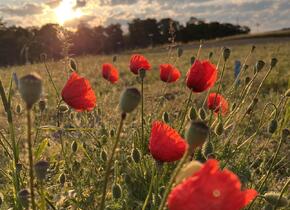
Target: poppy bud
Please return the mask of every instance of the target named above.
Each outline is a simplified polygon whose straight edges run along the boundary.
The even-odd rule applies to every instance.
[[[112,60],[114,64],[117,60],[117,56],[115,54],[112,59]]]
[[[41,95],[42,91],[42,80],[40,76],[38,74],[34,73],[31,73],[27,75],[20,78],[19,83],[19,91],[23,100],[24,100],[26,104],[28,109],[31,109],[34,103],[36,103],[39,99]]]
[[[200,108],[199,111],[199,117],[201,120],[205,120],[207,116],[206,115],[206,110],[205,112],[204,108]]]
[[[290,134],[290,130],[286,128],[282,130],[282,137],[285,141],[287,138]]]
[[[19,114],[22,112],[22,107],[19,103],[16,107],[16,113]]]
[[[59,182],[61,185],[65,185],[64,184],[66,181],[66,177],[64,173],[62,173],[59,177]]]
[[[75,141],[73,141],[71,145],[71,148],[72,152],[76,153],[75,152],[77,151],[78,147],[78,143]]]
[[[255,70],[256,72],[260,72],[263,68],[265,66],[265,62],[261,60],[258,60],[255,66]]]
[[[19,82],[17,74],[14,72],[13,73],[13,79],[15,83],[16,87],[16,91],[17,90],[19,89],[18,84],[19,86]]]
[[[187,141],[190,146],[190,148],[192,151],[197,147],[201,146],[206,140],[208,136],[209,132],[209,127],[204,123],[200,121],[192,121],[190,122],[185,135]]]
[[[206,160],[203,155],[202,152],[203,151],[199,148],[197,148],[194,153],[194,159],[198,161],[203,163],[203,162],[207,161]]]
[[[189,112],[188,118],[191,120],[196,120],[198,116],[197,113],[196,109],[194,108],[196,107],[191,107],[191,108]]]
[[[195,61],[195,57],[193,55],[190,60],[190,64],[193,65]]]
[[[42,113],[46,108],[46,101],[44,100],[40,100],[38,104],[39,108],[39,109]]]
[[[142,81],[145,77],[146,75],[146,70],[142,68],[139,70],[139,75]]]
[[[115,136],[115,132],[114,129],[111,129],[110,132],[110,137],[114,137]]]
[[[251,53],[253,53],[256,47],[257,46],[253,45],[252,44]]]
[[[276,66],[276,65],[278,61],[277,58],[272,58],[271,61],[271,65],[270,63],[272,69],[273,68]]]
[[[124,180],[126,184],[126,185],[130,185],[132,183],[131,178],[128,174],[124,174]]]
[[[272,134],[275,132],[278,126],[277,120],[275,119],[274,119],[270,121],[268,128],[268,132]]]
[[[178,57],[181,57],[183,54],[183,49],[182,48],[178,48]]]
[[[213,54],[212,50],[210,53],[209,51],[208,59],[210,60],[212,58]]]
[[[236,107],[236,103],[233,103],[231,106],[231,111],[233,111]]]
[[[190,177],[201,168],[202,164],[200,162],[196,161],[191,161],[191,162],[187,164],[181,169],[176,178],[176,179],[175,183],[177,184],[182,183],[180,182],[184,180],[189,177]]]
[[[290,89],[288,89],[285,94],[286,97],[290,97]]]
[[[167,112],[164,112],[162,116],[162,118],[165,123],[169,123],[169,116]]]
[[[27,189],[23,189],[19,191],[18,194],[18,198],[20,203],[24,208],[28,208],[29,204],[29,198],[30,194],[28,190]]]
[[[141,155],[139,150],[136,148],[134,148],[131,153],[131,156],[135,163],[139,163],[141,159]]]
[[[49,169],[49,164],[48,162],[44,160],[41,160],[37,162],[34,166],[35,173],[37,178],[42,181],[43,180],[45,179],[47,172],[48,167]]]
[[[105,162],[107,161],[107,153],[104,149],[103,151],[102,149],[101,154],[100,156],[102,161]]]
[[[220,136],[223,132],[224,130],[223,123],[221,122],[219,122],[215,128],[215,130],[214,130],[216,134],[216,135]]]
[[[17,163],[16,166],[16,170],[19,172],[22,170],[23,166],[21,163]]]
[[[120,108],[123,113],[129,113],[133,111],[138,105],[141,99],[141,95],[138,89],[134,88],[126,88],[121,95],[120,102]]]
[[[114,199],[116,199],[116,200],[121,198],[122,196],[122,189],[120,185],[118,184],[113,184],[112,189],[112,194]]]
[[[68,112],[69,108],[66,104],[61,104],[59,107],[59,111],[60,113],[64,113]]]
[[[249,65],[245,64],[244,66],[244,70],[247,70],[249,67]]]
[[[248,75],[245,79],[245,85],[248,85],[251,80],[251,79]]]
[[[229,56],[230,58],[231,50],[228,48],[224,48],[223,51],[223,55],[224,61],[228,60]]]
[[[283,196],[280,199],[280,193],[272,192],[267,192],[263,197],[267,202],[274,206],[276,205],[278,207],[284,207],[288,206],[288,199]]]
[[[74,172],[78,172],[80,169],[80,163],[78,161],[74,161],[72,165],[72,171]]]
[[[70,60],[70,64],[69,67],[70,65],[70,70],[73,71],[77,71],[77,64],[75,60],[71,58]]]
[[[208,156],[214,154],[214,147],[211,141],[208,141],[204,143],[202,149],[202,154],[203,154],[205,158],[206,158],[210,157]]]

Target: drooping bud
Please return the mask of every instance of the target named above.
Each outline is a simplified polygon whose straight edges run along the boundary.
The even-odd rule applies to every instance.
[[[24,100],[28,109],[31,109],[34,104],[39,100],[42,92],[42,80],[40,76],[38,74],[34,73],[31,73],[27,75],[20,78],[19,81],[19,91],[23,100]]]
[[[195,61],[195,57],[193,55],[190,60],[190,64],[193,65]]]
[[[116,130],[112,129],[110,131],[110,137],[114,137],[115,135],[115,131]]]
[[[70,57],[70,61],[69,66],[71,71],[77,71],[77,64],[75,60],[71,58]]]
[[[179,47],[178,50],[178,57],[181,57],[183,54],[183,49]]]
[[[38,104],[39,108],[39,109],[42,113],[46,108],[46,100],[42,99],[43,100],[40,100]]]
[[[61,185],[65,185],[64,184],[66,181],[66,177],[64,173],[62,173],[59,177],[59,182]]]
[[[123,113],[129,113],[133,111],[138,105],[141,99],[141,95],[138,89],[134,88],[126,88],[121,95],[120,101],[120,105],[119,105],[122,112]]]
[[[271,65],[270,63],[272,69],[273,68],[274,68],[278,62],[278,59],[276,58],[272,58],[271,61]]]
[[[258,102],[258,98],[254,98],[252,102],[248,107],[246,113],[249,114],[251,113]]]
[[[196,148],[202,145],[206,140],[208,136],[209,132],[209,128],[204,122],[198,121],[191,121],[188,126],[187,129],[185,136],[187,141],[190,146],[191,153],[192,152],[193,152],[195,148]]]
[[[139,163],[141,159],[141,156],[140,151],[136,148],[134,148],[131,153],[131,157],[135,163]]]
[[[77,150],[78,148],[78,143],[75,141],[73,141],[71,145],[71,149],[74,154]]]
[[[216,134],[216,135],[220,136],[224,131],[223,123],[221,122],[219,122],[216,126],[214,130]]]
[[[253,53],[256,47],[257,46],[253,45],[252,44],[251,53]]]
[[[210,61],[213,55],[213,52],[211,51],[210,50],[208,57],[208,58]]]
[[[204,108],[200,108],[198,114],[199,112],[199,117],[201,120],[205,120],[207,116],[206,112]]]
[[[102,161],[105,162],[107,161],[107,152],[104,150],[102,150],[100,156]]]
[[[176,179],[175,183],[178,184],[185,179],[192,176],[195,172],[199,171],[200,167],[201,169],[202,164],[200,162],[196,161],[192,160],[194,161],[192,161],[184,166],[180,171],[177,176]]]
[[[231,50],[228,48],[224,48],[223,51],[223,55],[224,61],[228,60],[229,56],[230,58]]]
[[[267,202],[274,206],[276,205],[278,207],[284,207],[288,206],[288,199],[283,196],[280,199],[280,193],[272,192],[267,192],[263,197]]]
[[[164,112],[162,116],[162,118],[165,123],[169,123],[169,116],[167,112]]]
[[[23,189],[19,191],[18,194],[18,198],[20,203],[24,208],[28,208],[29,204],[29,200],[30,194],[28,190],[27,189]]]
[[[251,77],[247,76],[245,79],[245,85],[248,85],[251,80]]]
[[[258,72],[260,72],[263,68],[265,66],[265,62],[261,60],[258,60],[255,66],[255,73]]]
[[[35,173],[37,178],[42,181],[43,180],[45,179],[47,173],[48,167],[49,169],[49,164],[48,162],[44,160],[41,160],[37,162],[34,166]]]
[[[286,97],[290,97],[290,89],[288,89],[285,94]]]
[[[196,107],[191,107],[191,108],[188,114],[188,118],[191,120],[196,120],[198,116],[197,112],[195,108]]]
[[[117,60],[117,56],[115,54],[112,59],[112,61],[114,64]]]
[[[278,126],[277,120],[276,119],[272,119],[274,120],[271,120],[268,126],[268,132],[272,134],[275,132]]]
[[[116,200],[121,198],[122,196],[122,189],[120,185],[118,184],[113,184],[112,189],[112,194],[114,199],[116,199]]]
[[[68,112],[69,108],[68,105],[64,104],[61,104],[58,109],[60,113],[64,113]]]
[[[214,154],[214,147],[211,141],[206,141],[203,145],[202,150],[202,154],[203,154],[205,158],[207,158],[211,155]]]
[[[17,104],[16,108],[16,112],[17,114],[21,114],[22,110],[22,106],[19,104]]]

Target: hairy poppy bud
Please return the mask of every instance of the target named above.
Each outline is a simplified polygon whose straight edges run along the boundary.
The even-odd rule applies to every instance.
[[[120,102],[120,108],[123,113],[129,113],[133,111],[138,105],[141,99],[141,95],[138,89],[134,88],[126,88],[121,95]]]
[[[245,79],[245,85],[248,85],[251,80],[251,78],[247,76]]]
[[[202,164],[200,162],[196,161],[191,161],[191,162],[187,164],[181,169],[176,178],[176,179],[175,183],[178,184],[185,179],[189,177],[190,177],[201,168]]]
[[[205,158],[207,158],[211,155],[214,154],[214,147],[211,141],[206,141],[203,145],[202,150],[202,154],[203,154]]]
[[[76,153],[75,152],[77,151],[78,147],[78,143],[75,141],[73,141],[71,145],[71,148],[72,152]]]
[[[162,118],[165,123],[169,123],[169,116],[167,112],[164,112],[162,116]]]
[[[112,189],[112,194],[114,199],[116,199],[116,200],[121,198],[122,196],[122,189],[120,185],[118,184],[113,184]]]
[[[40,100],[38,104],[39,108],[39,109],[42,113],[46,108],[46,100]]]
[[[68,112],[69,108],[66,104],[61,104],[59,107],[59,111],[60,113],[64,113]]]
[[[265,62],[261,60],[258,60],[255,66],[255,70],[256,72],[260,72],[263,68],[265,66]]]
[[[236,107],[236,103],[233,103],[231,106],[231,111],[233,111]]]
[[[290,97],[290,89],[288,89],[285,94],[286,97]]]
[[[19,83],[19,91],[23,100],[24,100],[26,104],[28,109],[31,109],[34,104],[39,100],[42,92],[42,81],[41,77],[37,74],[35,73],[31,73],[27,75],[20,78]]]
[[[272,192],[267,192],[263,197],[267,202],[274,206],[276,205],[278,207],[284,207],[288,206],[288,199],[283,196],[280,199],[280,193]]]
[[[107,152],[104,150],[102,150],[100,156],[102,161],[105,162],[107,161]]]
[[[197,113],[196,109],[194,108],[196,107],[191,107],[190,112],[189,110],[188,118],[191,120],[196,120],[198,116]]]
[[[286,140],[287,138],[290,134],[290,130],[286,128],[282,130],[282,138]]]
[[[59,182],[61,185],[65,185],[64,184],[66,181],[66,177],[64,173],[62,173],[59,177]]]
[[[46,176],[47,172],[48,167],[49,169],[49,164],[48,162],[44,160],[41,160],[37,162],[34,166],[35,173],[37,178],[40,180],[44,180]]]
[[[178,48],[178,57],[181,57],[183,54],[183,49],[182,48]]]
[[[193,55],[190,60],[190,64],[193,65],[195,61],[195,57]]]
[[[22,107],[19,103],[16,107],[16,112],[17,114],[21,114],[22,110]]]
[[[272,69],[273,68],[276,66],[276,65],[278,61],[277,58],[272,58],[271,61],[271,65],[270,63]]]
[[[199,117],[201,120],[205,120],[207,116],[206,114],[206,110],[205,112],[204,108],[200,108],[199,111]]]
[[[257,46],[253,45],[252,44],[251,53],[253,53],[256,47]]]
[[[110,137],[114,137],[115,135],[115,131],[116,130],[112,129],[110,131]]]
[[[139,150],[136,148],[134,148],[131,153],[131,156],[135,163],[139,163],[141,159],[141,155]]]
[[[23,189],[19,191],[18,194],[18,198],[20,203],[24,208],[28,208],[29,204],[29,198],[30,194],[28,190],[27,189]]]
[[[69,66],[71,71],[77,71],[77,64],[75,60],[71,58],[70,61],[70,62]]]
[[[212,58],[213,54],[212,50],[210,53],[209,51],[208,59],[210,60]]]
[[[223,57],[225,61],[228,60],[229,56],[230,58],[231,50],[228,48],[224,48],[223,51]]]
[[[215,128],[215,130],[214,130],[217,135],[219,136],[223,133],[224,129],[223,124],[222,122],[219,122]]]
[[[198,121],[191,121],[188,126],[185,136],[187,141],[190,146],[191,152],[197,147],[201,146],[206,140],[208,136],[209,132],[209,128],[204,122]]]
[[[268,128],[268,132],[272,134],[275,132],[278,126],[277,120],[275,119],[274,119],[270,121]]]
[[[112,59],[112,61],[114,64],[117,60],[117,56],[115,54]]]

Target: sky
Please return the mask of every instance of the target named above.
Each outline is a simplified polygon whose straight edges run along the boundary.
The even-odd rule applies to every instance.
[[[183,24],[191,17],[196,17],[208,22],[213,21],[226,22],[249,26],[253,32],[258,32],[274,30],[284,28],[290,28],[290,0],[0,0],[0,15],[6,23],[10,25],[27,26],[40,26],[47,23],[58,23],[70,28],[74,28],[81,22],[94,26],[101,25],[107,25],[113,23],[120,23],[125,29],[128,22],[136,18],[154,18],[159,19],[169,17],[178,21]]]

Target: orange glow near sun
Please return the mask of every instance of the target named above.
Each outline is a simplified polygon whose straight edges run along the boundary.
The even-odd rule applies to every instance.
[[[74,0],[62,0],[62,1],[59,6],[55,9],[55,13],[58,23],[62,25],[66,22],[70,20],[77,19],[75,18],[79,18],[84,15],[83,14],[78,8],[74,8],[76,4],[76,1]]]

